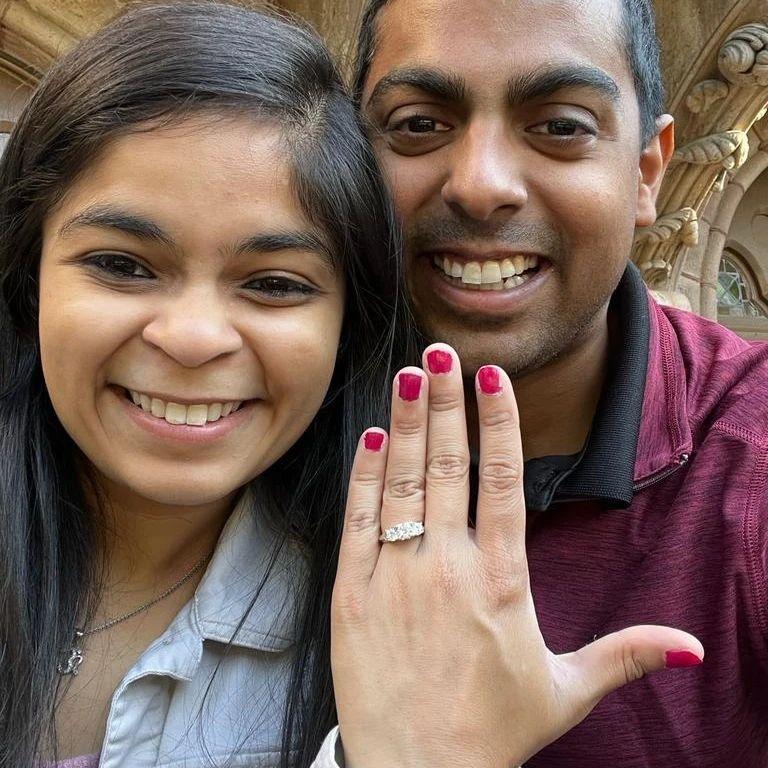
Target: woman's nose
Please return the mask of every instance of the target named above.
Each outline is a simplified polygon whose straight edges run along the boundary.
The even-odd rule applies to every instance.
[[[231,322],[224,301],[210,292],[190,291],[167,302],[151,321],[146,325],[142,334],[144,341],[158,348],[181,365],[188,368],[197,368],[219,357],[238,351],[242,346],[242,337]]]

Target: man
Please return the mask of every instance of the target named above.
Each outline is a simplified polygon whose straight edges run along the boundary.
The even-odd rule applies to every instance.
[[[752,768],[768,763],[768,346],[744,342],[717,325],[652,303],[636,269],[628,265],[635,227],[654,223],[656,198],[674,143],[672,118],[664,113],[658,49],[650,0],[371,0],[362,27],[356,83],[358,98],[404,225],[408,282],[417,319],[428,338],[453,344],[469,377],[484,363],[501,364],[514,378],[524,444],[530,580],[543,634],[550,648],[562,653],[622,627],[644,623],[672,625],[697,635],[707,650],[706,662],[688,676],[653,676],[608,696],[585,722],[527,763],[534,768],[677,766]]]

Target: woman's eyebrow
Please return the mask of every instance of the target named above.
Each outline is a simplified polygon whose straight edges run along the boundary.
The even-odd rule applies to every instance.
[[[74,229],[91,227],[106,229],[114,229],[141,239],[161,244],[169,248],[178,248],[177,243],[159,225],[142,215],[108,204],[97,204],[78,213],[64,223],[59,230],[59,236],[65,237],[71,234]],[[236,255],[272,253],[288,250],[308,251],[317,254],[331,272],[336,270],[336,262],[328,245],[318,234],[310,230],[260,232],[241,241],[230,251]]]
[[[295,231],[281,231],[261,233],[247,238],[239,243],[233,251],[237,255],[272,253],[288,250],[312,252],[319,256],[329,270],[336,271],[336,262],[328,245],[322,237],[312,230],[297,230]]]
[[[106,229],[114,229],[139,238],[145,240],[156,242],[171,248],[176,247],[175,241],[158,224],[143,216],[109,204],[97,204],[78,213],[64,223],[58,232],[61,237],[67,237],[74,229],[92,227]]]

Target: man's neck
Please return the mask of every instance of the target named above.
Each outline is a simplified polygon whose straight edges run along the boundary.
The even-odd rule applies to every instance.
[[[567,352],[545,366],[512,381],[520,415],[522,440],[525,460],[547,456],[572,455],[581,451],[589,434],[602,392],[608,367],[610,342],[606,312],[596,319],[595,327],[583,335],[579,343]],[[476,405],[473,388],[467,387],[467,406],[470,440],[477,447]]]
[[[602,392],[609,360],[609,340],[607,326],[603,321],[603,333],[594,334],[579,347],[544,367],[513,382],[519,408],[525,460],[546,456],[575,454],[581,451],[589,434]]]

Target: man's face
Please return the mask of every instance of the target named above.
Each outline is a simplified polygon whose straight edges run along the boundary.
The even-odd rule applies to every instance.
[[[468,374],[487,362],[501,364],[516,376],[543,366],[604,330],[608,302],[625,268],[636,225],[652,224],[659,161],[642,152],[638,104],[620,30],[621,7],[617,0],[392,0],[379,14],[376,50],[363,92],[362,107],[373,126],[375,148],[387,175],[405,229],[408,282],[417,318],[428,338],[450,343],[458,350]]]

